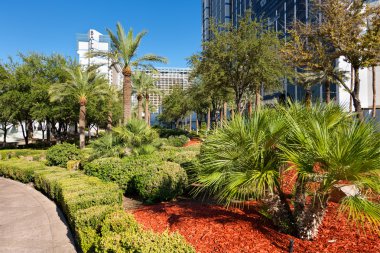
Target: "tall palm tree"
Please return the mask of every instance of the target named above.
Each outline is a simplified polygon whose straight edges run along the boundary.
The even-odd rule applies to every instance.
[[[131,117],[131,107],[132,85],[131,80],[132,72],[132,68],[140,67],[144,68],[153,69],[155,68],[150,64],[153,62],[167,63],[167,59],[153,54],[147,54],[140,57],[137,56],[137,51],[140,45],[142,38],[147,34],[146,30],[139,33],[134,37],[132,28],[126,33],[122,26],[118,21],[117,26],[116,35],[109,28],[107,31],[111,39],[112,45],[112,51],[96,51],[89,53],[89,57],[101,57],[112,60],[112,64],[119,64],[122,68],[122,73],[124,77],[123,86],[123,111],[124,125]]]
[[[91,67],[86,70],[82,70],[81,66],[73,66],[75,67],[65,69],[68,75],[68,80],[64,83],[53,84],[49,90],[50,99],[53,103],[53,101],[61,101],[66,98],[71,98],[75,100],[80,105],[79,112],[79,127],[80,147],[82,150],[85,146],[85,131],[86,109],[87,101],[93,97],[103,98],[107,95],[108,85],[108,81],[101,75],[97,73],[97,69]]]

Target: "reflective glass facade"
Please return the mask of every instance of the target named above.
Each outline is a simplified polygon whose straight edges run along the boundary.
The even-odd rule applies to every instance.
[[[203,40],[210,40],[210,35],[209,30],[210,24],[210,20],[214,20],[218,23],[232,22],[236,26],[240,17],[244,16],[247,10],[251,10],[252,18],[259,18],[263,19],[274,29],[282,34],[282,36],[287,36],[288,30],[292,24],[293,20],[297,19],[303,22],[318,22],[319,17],[315,16],[311,16],[311,0],[202,0],[203,14]],[[284,78],[283,85],[283,90],[275,94],[271,93],[272,94],[263,94],[266,100],[278,99],[280,97],[288,98],[289,97],[294,100],[302,100],[305,95],[304,89],[296,84],[291,84]],[[315,86],[312,92],[313,99],[317,101],[322,101],[325,96],[323,86]],[[336,96],[337,89],[336,85],[332,85],[331,90],[331,96],[333,100]]]

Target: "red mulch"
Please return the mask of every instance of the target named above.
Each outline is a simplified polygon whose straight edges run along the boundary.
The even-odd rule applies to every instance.
[[[185,237],[195,248],[197,252],[205,253],[216,252],[288,252],[289,239],[295,239],[294,252],[380,252],[380,236],[372,234],[359,235],[356,229],[347,223],[346,218],[337,215],[337,211],[338,205],[330,202],[328,211],[321,228],[317,239],[313,241],[303,241],[288,235],[277,232],[269,220],[260,215],[253,207],[244,210],[232,208],[228,209],[214,205],[209,205],[190,200],[185,200],[148,206],[144,206],[134,211],[135,218],[146,228],[161,232],[168,228],[171,231],[177,231]]]
[[[201,144],[201,140],[197,139],[191,139],[190,141],[186,143],[183,147],[185,147],[197,145]]]

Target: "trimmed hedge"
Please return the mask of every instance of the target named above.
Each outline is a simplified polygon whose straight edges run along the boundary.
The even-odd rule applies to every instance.
[[[78,171],[69,171],[56,167],[46,167],[42,162],[30,162],[18,159],[13,159],[5,161],[0,161],[0,175],[24,182],[25,183],[34,182],[37,189],[42,191],[59,205],[65,214],[79,246],[82,252],[195,252],[192,247],[187,244],[182,237],[176,234],[170,235],[165,233],[161,235],[150,232],[143,231],[131,215],[127,217],[121,207],[122,195],[117,185],[110,183],[104,182],[97,178],[87,176]],[[116,240],[119,238],[118,244],[114,244],[118,251],[112,251],[112,248],[107,246],[110,240]],[[125,230],[129,230],[129,237],[126,237]],[[117,220],[114,215],[122,217]],[[109,237],[112,232],[112,238]]]
[[[34,160],[33,161],[43,160],[45,158],[46,154],[46,150],[42,150],[24,149],[10,149],[8,150],[0,150],[0,160],[7,160],[13,158],[17,158],[30,157]]]
[[[80,151],[75,144],[63,143],[64,144],[59,144],[52,147],[48,149],[47,154],[46,152],[47,165],[52,166],[57,166],[65,168],[67,167],[67,162],[71,160],[80,160],[81,156],[81,152]]]
[[[106,181],[116,182],[125,192],[138,194],[144,201],[149,202],[167,200],[171,199],[183,193],[183,191],[187,184],[187,179],[186,172],[177,164],[167,162],[161,157],[156,155],[148,155],[133,157],[129,157],[124,159],[114,158],[104,158],[95,160],[90,163],[85,164],[84,170],[87,175],[95,176]]]

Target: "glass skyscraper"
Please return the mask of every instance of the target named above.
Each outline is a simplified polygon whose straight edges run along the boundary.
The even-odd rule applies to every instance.
[[[250,10],[252,18],[263,19],[275,30],[285,36],[287,36],[288,29],[289,29],[295,19],[304,22],[314,22],[318,20],[318,17],[311,16],[311,0],[202,0],[203,14],[203,40],[205,41],[210,39],[210,33],[209,29],[211,20],[213,20],[218,24],[230,22],[236,26],[240,18],[244,16]],[[295,100],[303,99],[305,93],[302,87],[300,87],[295,84],[290,84],[286,78],[283,79],[283,91],[275,94],[263,94],[265,99],[270,100],[275,97],[281,96],[290,97]],[[322,101],[324,96],[323,92],[324,90],[323,85],[316,87],[312,90],[313,98]],[[331,94],[332,100],[336,95],[337,89],[336,85],[332,85],[331,90]]]

